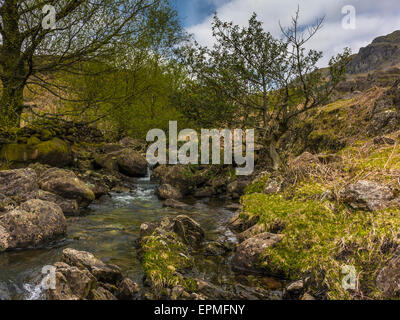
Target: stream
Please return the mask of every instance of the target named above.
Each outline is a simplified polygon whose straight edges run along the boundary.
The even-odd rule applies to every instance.
[[[227,221],[233,216],[234,212],[224,209],[224,201],[216,199],[209,199],[202,201],[185,201],[194,205],[194,209],[185,212],[164,207],[155,194],[157,183],[146,177],[135,180],[132,190],[128,193],[111,193],[109,197],[94,202],[82,216],[67,218],[68,226],[68,232],[66,237],[42,248],[7,252],[0,254],[0,300],[9,299],[22,299],[35,300],[44,298],[43,292],[39,285],[42,278],[42,266],[51,265],[60,260],[63,249],[69,247],[90,252],[105,262],[118,265],[126,276],[142,286],[143,271],[136,254],[135,241],[139,237],[140,225],[145,222],[156,221],[167,215],[173,215],[186,214],[199,222],[206,232],[206,241],[222,239],[236,242],[236,237],[227,227]],[[236,282],[238,277],[229,266],[229,257],[208,257],[200,256],[196,258],[197,271],[202,278],[218,285]]]

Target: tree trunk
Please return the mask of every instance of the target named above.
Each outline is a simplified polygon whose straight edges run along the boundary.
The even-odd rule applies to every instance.
[[[280,166],[281,168],[282,163],[281,159],[276,149],[276,141],[274,138],[270,141],[269,146],[269,155],[272,161],[274,170],[279,170]]]
[[[0,57],[2,90],[2,94],[0,100],[0,126],[5,127],[19,127],[20,123],[20,118],[23,107],[23,91],[26,80],[26,75],[24,63],[21,59],[21,50],[24,38],[19,29],[19,22],[20,18],[18,1],[14,0],[6,0],[1,8],[3,42],[0,48]]]
[[[23,108],[23,85],[21,88],[21,85],[12,81],[3,80],[2,95],[0,99],[0,126],[9,128],[12,127],[19,127],[20,123],[20,118]]]

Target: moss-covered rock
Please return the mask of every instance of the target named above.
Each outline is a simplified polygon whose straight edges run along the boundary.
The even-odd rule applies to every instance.
[[[41,143],[42,141],[36,136],[30,136],[32,137],[28,138],[27,143],[29,145],[36,145]]]
[[[197,247],[204,238],[204,232],[201,228],[198,223],[186,216],[181,215],[174,218],[165,218],[160,221],[152,223],[145,223],[141,225],[141,237],[138,242],[140,246],[139,255],[145,274],[146,279],[145,283],[147,292],[152,298],[158,299],[162,298],[167,299],[171,299],[171,290],[177,286],[181,286],[189,293],[194,292],[197,287],[197,281],[187,274],[194,266],[194,260],[190,253],[190,247]]]
[[[54,135],[52,131],[47,129],[44,129],[40,132],[41,140],[46,141],[46,140],[50,140]]]
[[[58,138],[53,138],[52,140],[46,141],[39,144],[35,146],[35,152],[36,158],[39,162],[53,166],[61,167],[69,165],[71,163],[72,159],[70,147],[68,143]]]
[[[29,145],[13,143],[14,144],[8,144],[3,146],[0,153],[0,158],[7,161],[12,162],[26,162],[35,159],[35,148]]]
[[[70,148],[68,143],[58,138],[54,138],[48,141],[42,142],[38,139],[34,137],[31,137],[27,144],[18,144],[16,143],[4,145],[0,152],[0,159],[15,163],[24,163],[36,161],[53,166],[61,167],[69,165],[71,163],[72,159]]]

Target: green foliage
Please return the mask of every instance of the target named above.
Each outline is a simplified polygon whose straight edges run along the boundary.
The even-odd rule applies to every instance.
[[[221,97],[221,92],[214,87],[210,86],[205,82],[200,80],[194,81],[187,79],[184,83],[181,88],[175,91],[172,97],[174,105],[176,105],[177,109],[188,119],[192,120],[194,127],[199,128],[210,128],[229,127],[234,121],[235,106]]]
[[[87,64],[83,67],[87,69],[85,76],[79,77],[75,75],[65,77],[65,81],[74,87],[83,103],[70,103],[66,105],[66,112],[80,115],[75,118],[81,120],[85,118],[89,121],[99,119],[100,126],[105,130],[121,136],[126,135],[144,139],[149,129],[158,128],[168,131],[169,120],[177,120],[180,126],[184,126],[187,122],[183,116],[171,102],[171,92],[175,90],[176,83],[180,72],[179,67],[170,63],[163,62],[161,58],[153,56],[148,52],[144,51],[137,55],[132,63],[116,73],[103,73],[105,66],[101,64]],[[98,74],[102,74],[101,79]]]
[[[186,109],[188,115],[206,123],[215,121],[216,116],[226,115],[229,123],[237,126],[257,128],[264,142],[269,145],[269,151],[275,170],[280,167],[281,161],[276,149],[278,141],[288,130],[293,121],[302,113],[305,117],[308,111],[326,103],[337,85],[344,77],[346,64],[349,60],[350,53],[348,49],[330,60],[328,73],[324,75],[317,65],[322,56],[322,52],[311,50],[307,51],[305,45],[318,31],[322,25],[322,19],[307,28],[299,28],[299,12],[297,12],[290,27],[286,29],[282,28],[283,38],[274,38],[271,33],[265,31],[256,14],[251,16],[247,27],[241,27],[230,22],[223,22],[215,14],[212,29],[216,42],[212,49],[198,46],[184,47],[181,55],[191,74],[197,83],[196,92],[199,98],[194,95],[190,87],[186,88],[192,101]],[[213,104],[211,110],[202,106],[202,100],[209,104],[214,98],[218,96],[219,102]],[[203,90],[207,90],[208,94],[203,94]]]

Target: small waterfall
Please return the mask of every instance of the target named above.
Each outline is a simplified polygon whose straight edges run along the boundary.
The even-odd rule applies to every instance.
[[[147,169],[146,176],[145,176],[136,180],[140,181],[150,181],[151,177],[151,170],[150,166],[147,166]]]
[[[25,300],[39,300],[43,298],[44,292],[41,285],[37,285],[26,283],[23,286],[23,287],[25,291]]]

